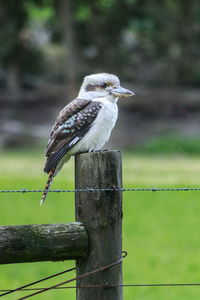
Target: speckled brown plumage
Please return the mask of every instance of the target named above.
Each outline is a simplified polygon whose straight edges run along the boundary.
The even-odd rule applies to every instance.
[[[44,171],[49,173],[51,170],[59,161],[83,136],[89,129],[92,123],[96,117],[101,107],[101,102],[93,102],[89,100],[76,99],[65,107],[63,109],[60,113],[52,129],[50,139],[47,145],[45,154],[47,158],[47,161],[45,165]]]

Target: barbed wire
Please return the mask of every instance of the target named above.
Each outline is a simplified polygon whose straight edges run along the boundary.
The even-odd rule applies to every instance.
[[[50,190],[47,192],[52,193],[56,193],[75,192],[98,192],[103,191],[112,192],[116,191],[127,192],[159,192],[164,191],[162,192],[175,191],[200,191],[200,187],[196,187],[190,188],[190,187],[170,188],[158,188],[154,187],[148,188],[118,188],[114,187],[108,188],[97,188],[87,187],[89,188],[79,189],[58,189]],[[42,189],[33,189],[21,188],[23,189],[13,190],[0,190],[0,193],[42,193],[46,190]]]

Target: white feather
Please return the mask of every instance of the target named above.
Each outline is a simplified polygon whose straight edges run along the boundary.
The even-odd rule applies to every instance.
[[[98,101],[102,103],[102,107],[99,112],[97,116],[90,129],[82,139],[69,151],[71,155],[72,155],[79,152],[83,152],[100,150],[108,140],[110,136],[111,132],[115,125],[118,115],[118,107],[116,103],[116,99],[115,97],[115,101],[111,102],[109,98],[110,98],[108,95],[107,97],[101,98],[97,98],[93,101]]]

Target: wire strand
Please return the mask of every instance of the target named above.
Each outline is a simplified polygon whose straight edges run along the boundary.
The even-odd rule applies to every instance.
[[[87,277],[91,275],[105,270],[117,265],[121,263],[124,257],[125,258],[127,256],[127,252],[126,251],[122,251],[125,252],[125,255],[123,256],[118,260],[112,263],[102,267],[96,269],[91,271],[84,274],[82,274],[71,279],[57,284],[49,287],[47,288],[45,288],[34,293],[33,293],[21,298],[16,299],[18,300],[22,300],[27,299],[31,297],[47,291],[53,289],[54,289],[61,286],[65,284],[67,284],[73,281],[74,281]]]
[[[191,286],[200,286],[200,283],[162,283],[148,284],[143,283],[145,284],[122,284],[102,285],[98,285],[80,286],[73,286],[59,287],[51,288],[56,290],[71,289],[75,289],[80,288],[78,289],[87,288],[97,288],[120,287],[169,287],[169,286],[173,287],[186,286],[184,287]],[[42,287],[38,288],[25,288],[18,290],[21,291],[39,291],[48,288]],[[4,289],[0,289],[0,292],[12,291],[14,290]]]
[[[200,191],[200,187],[195,187],[191,188],[189,187],[183,188],[185,187],[177,188],[158,188],[154,187],[150,188],[118,188],[114,187],[110,188],[95,188],[89,187],[91,188],[79,189],[74,189],[68,190],[64,189],[64,190],[59,189],[49,190],[49,193],[54,193],[73,192],[98,192],[102,191],[113,192],[117,191],[126,192],[151,192],[158,192],[165,191],[163,192],[174,191]],[[42,193],[45,191],[42,189],[33,189],[29,190],[29,189],[24,188],[20,190],[0,190],[0,193]]]
[[[22,286],[15,289],[6,290],[1,289],[0,292],[4,292],[4,293],[0,295],[0,297],[13,293],[19,291],[23,291],[32,290],[30,291],[36,290],[40,292],[34,293],[35,294],[37,294],[45,291],[48,290],[56,288],[56,287],[65,284],[63,283],[59,284],[58,284],[55,286],[50,287],[46,288],[38,288],[28,289],[26,288],[36,284],[44,281],[58,276],[68,272],[76,270],[76,267],[74,267],[64,271],[54,274],[36,281],[30,283]],[[119,260],[115,262],[105,266],[92,271],[85,274],[81,275],[75,278],[77,279],[86,277],[94,273],[105,270],[120,263],[124,257],[125,258],[127,255],[127,251],[122,251],[123,255],[122,256]],[[69,279],[66,283],[73,281],[74,279],[70,280]],[[30,296],[31,298],[32,294],[27,296],[26,297]],[[19,298],[22,299],[27,299],[25,298]]]
[[[57,273],[41,279],[28,284],[22,286],[12,290],[10,290],[0,295],[0,297],[13,293],[17,291],[23,290],[25,288],[36,284],[47,280],[58,276],[72,271],[76,269],[76,267],[74,267],[69,269],[68,269],[64,271]]]

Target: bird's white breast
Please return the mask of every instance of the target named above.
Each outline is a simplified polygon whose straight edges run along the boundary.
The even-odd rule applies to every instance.
[[[93,151],[100,150],[108,140],[110,136],[112,130],[115,125],[118,115],[118,107],[116,103],[108,101],[106,98],[100,98],[94,100],[102,103],[102,107],[99,112],[95,120],[90,129],[82,139],[81,141],[76,144],[72,150],[72,152],[70,151],[72,155],[75,153],[80,152]]]

